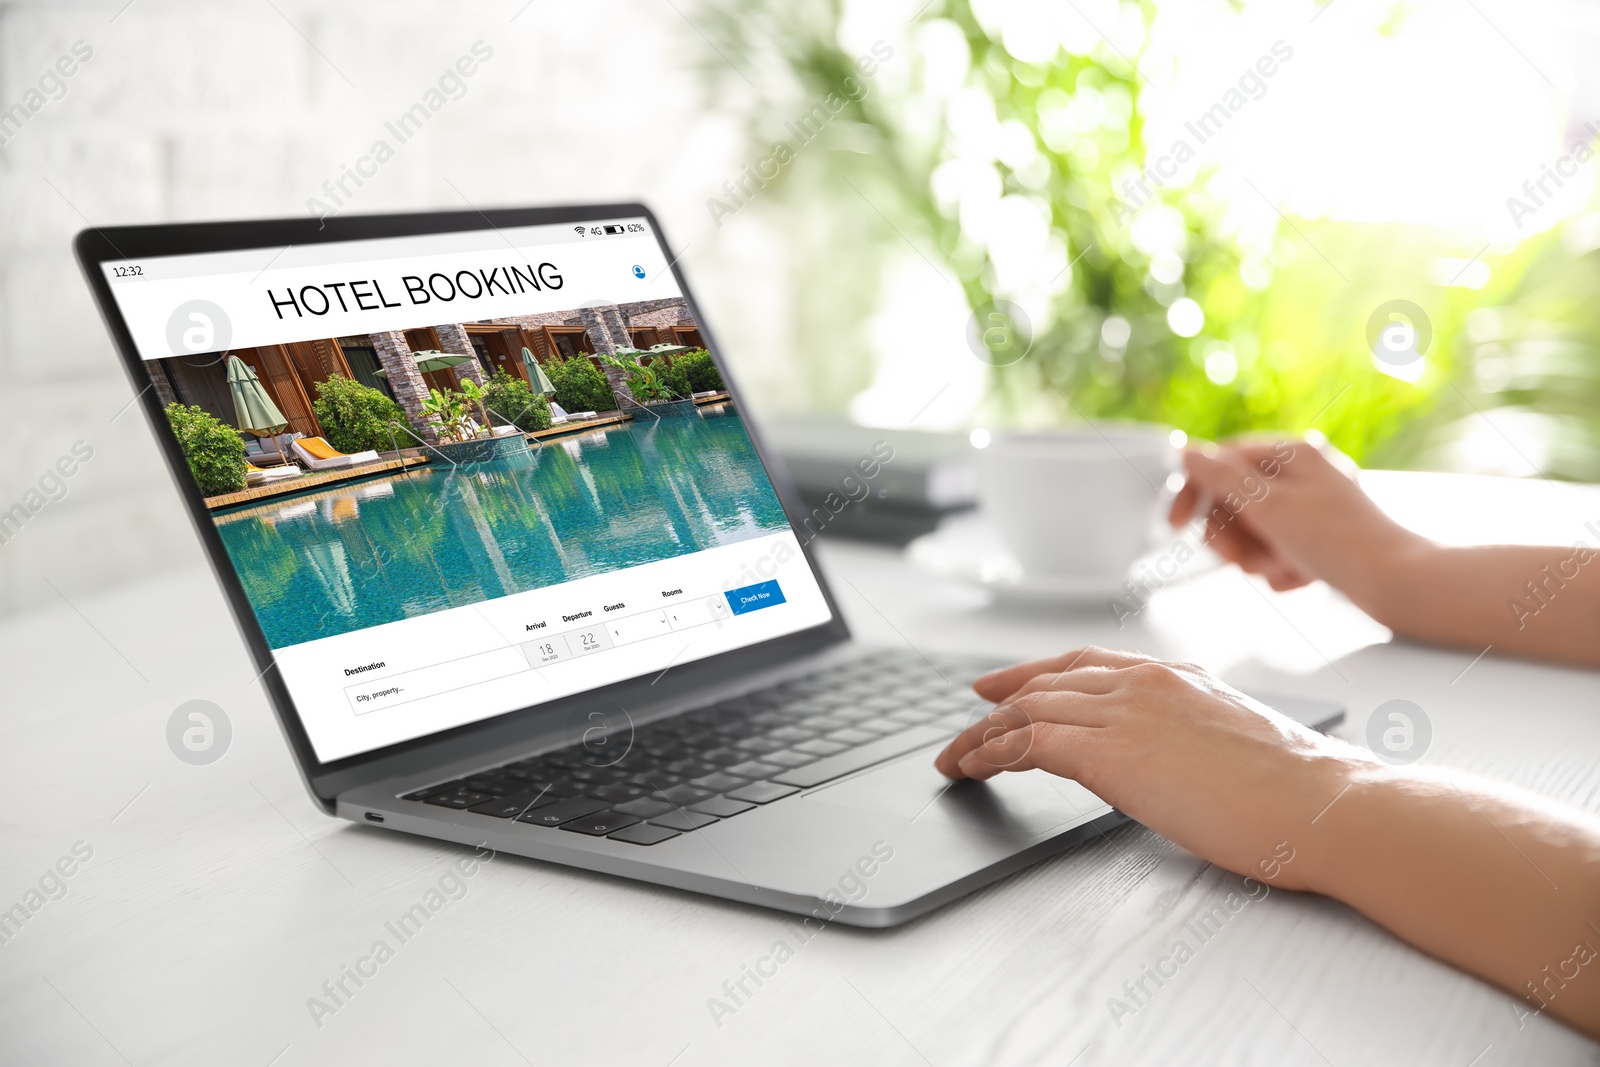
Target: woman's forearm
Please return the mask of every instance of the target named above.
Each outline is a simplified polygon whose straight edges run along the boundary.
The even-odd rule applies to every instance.
[[[1308,887],[1345,902],[1409,942],[1520,997],[1530,1014],[1549,1013],[1592,1035],[1600,1035],[1600,821],[1511,788],[1448,771],[1382,768],[1354,772],[1349,787],[1309,825],[1303,855]]]
[[[1368,554],[1343,580],[1333,582],[1373,617],[1404,637],[1478,650],[1491,646],[1498,651],[1572,663],[1600,664],[1600,552],[1594,549],[1499,545],[1450,548],[1413,536]]]

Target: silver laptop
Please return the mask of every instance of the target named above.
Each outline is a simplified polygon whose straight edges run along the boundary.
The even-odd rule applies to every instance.
[[[990,664],[965,657],[868,649],[853,642],[809,546],[830,515],[803,509],[746,411],[654,217],[640,204],[119,228],[80,233],[77,254],[234,612],[310,794],[326,812],[343,819],[860,926],[893,926],[1116,825],[1123,817],[1077,783],[1036,772],[952,785],[931,767],[937,748],[988,710],[968,687]],[[892,433],[838,472],[841,502],[863,495],[895,459]],[[1338,709],[1308,704],[1285,709],[1320,726],[1338,720]]]

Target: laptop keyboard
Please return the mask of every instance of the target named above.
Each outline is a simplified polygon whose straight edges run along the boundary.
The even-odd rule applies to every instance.
[[[969,683],[993,665],[968,658],[939,657],[931,662],[911,653],[880,652],[648,724],[632,732],[614,733],[595,745],[577,744],[406,794],[404,799],[526,824],[648,846],[703,828],[945,738],[967,725],[984,703],[971,693]]]

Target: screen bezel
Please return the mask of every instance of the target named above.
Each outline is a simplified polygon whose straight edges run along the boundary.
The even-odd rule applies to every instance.
[[[85,229],[74,238],[74,250],[158,445],[165,458],[258,671],[260,681],[312,795],[331,812],[336,792],[364,781],[364,770],[394,765],[396,756],[423,757],[431,745],[459,754],[478,736],[498,742],[523,727],[530,737],[563,714],[601,698],[617,700],[638,687],[642,675],[552,701],[522,707],[469,723],[327,762],[320,761],[281,675],[240,580],[163,412],[151,379],[101,266],[105,261],[544,225],[634,217],[646,218],[738,411],[746,411],[744,399],[653,212],[640,202],[336,217],[172,224]],[[743,421],[831,613],[831,622],[673,667],[674,693],[808,654],[849,639],[849,631],[803,529],[806,510],[785,470],[750,419]]]

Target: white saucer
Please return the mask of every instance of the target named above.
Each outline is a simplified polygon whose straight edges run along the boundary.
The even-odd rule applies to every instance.
[[[1125,583],[1143,576],[1149,589],[1160,588],[1216,565],[1218,559],[1188,531],[1171,533],[1171,539],[1136,561],[1121,575],[1028,575],[986,520],[976,512],[961,514],[946,520],[934,531],[911,542],[906,548],[907,558],[918,568],[940,577],[976,584],[992,591],[1000,599],[1021,603],[1086,605],[1129,596]],[[1179,552],[1179,544],[1186,545],[1188,552]],[[1181,564],[1174,558],[1183,555]]]

